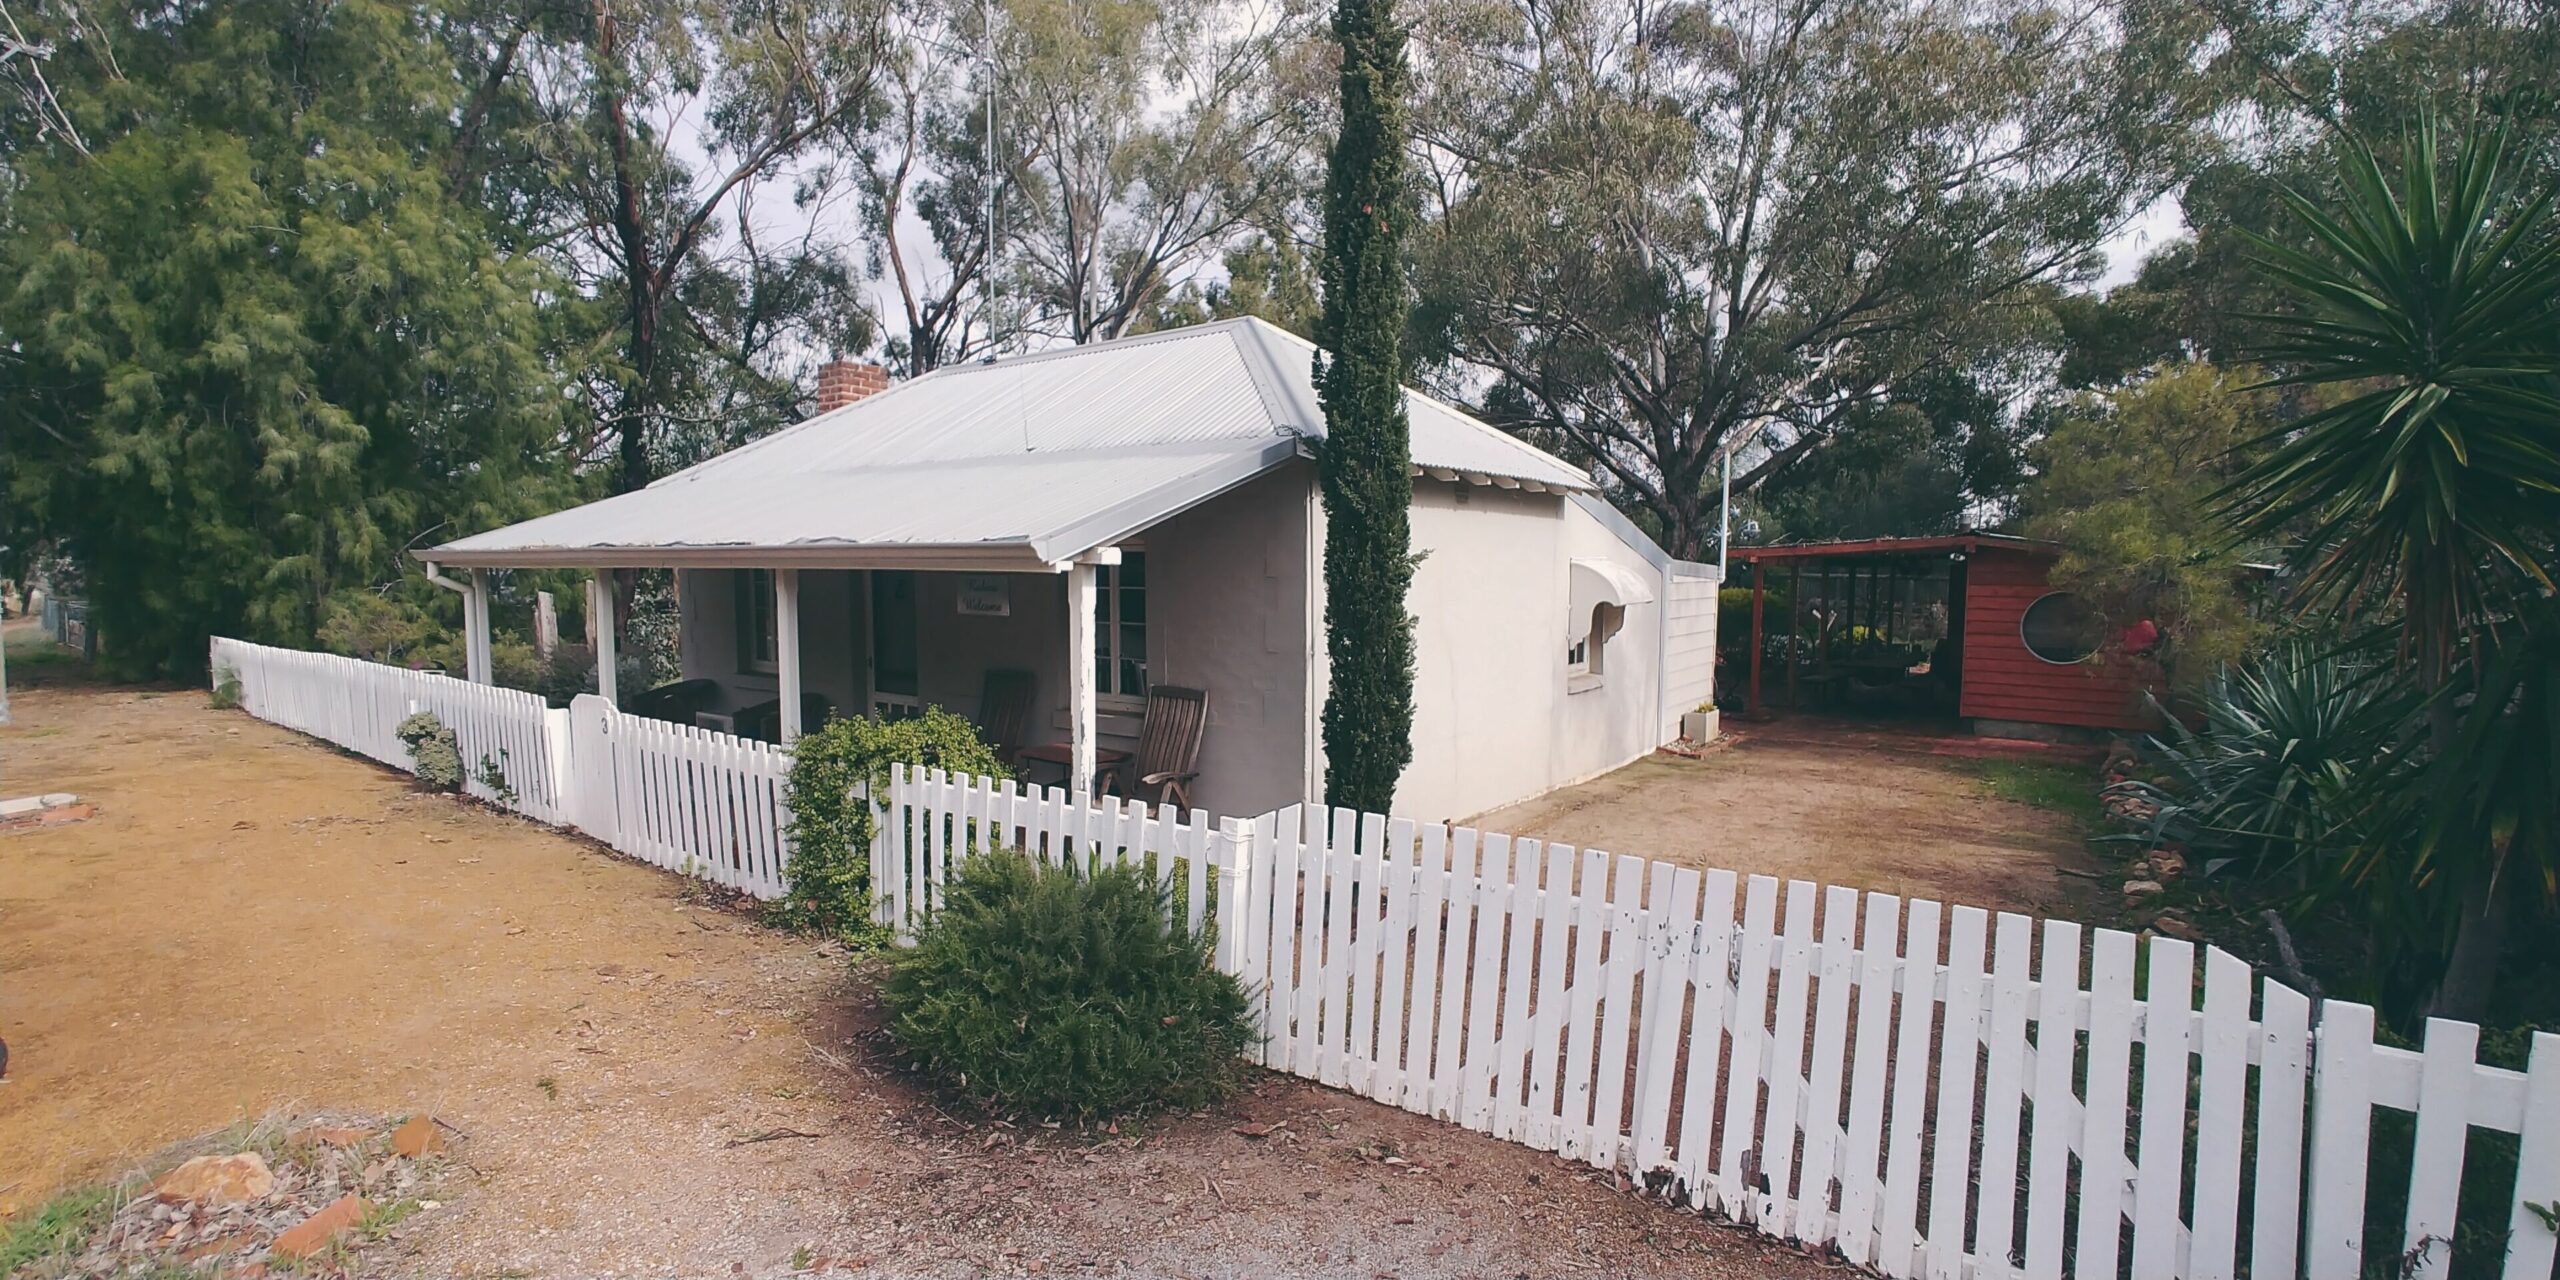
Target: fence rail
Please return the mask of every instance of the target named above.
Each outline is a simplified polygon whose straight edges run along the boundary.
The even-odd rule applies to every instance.
[[[1244,822],[905,767],[893,770],[872,852],[877,919],[906,935],[931,915],[959,864],[1001,845],[1048,860],[1138,865],[1166,885],[1186,924],[1217,927],[1216,961],[1253,992],[1266,1066],[1622,1174],[1655,1196],[1839,1254],[1893,1277],[2449,1277],[2552,1280],[2560,1199],[2560,1035],[2535,1034],[2523,1073],[2478,1063],[2478,1028],[2432,1020],[2418,1051],[2378,1044],[2370,1007],[2308,999],[2216,948],[1962,906],[1648,861],[1465,828],[1295,807]],[[787,889],[786,752],[736,737],[627,716],[591,695],[558,712],[529,695],[341,658],[215,640],[213,659],[251,713],[402,768],[409,762],[391,729],[413,709],[433,709],[504,782],[481,798],[584,831],[632,856],[767,898]],[[2474,1130],[2520,1135],[2503,1240],[2454,1239]],[[2367,1239],[2368,1194],[2387,1187],[2406,1208],[2394,1230]],[[2374,1144],[2376,1116],[2408,1114],[2407,1143]]]
[[[214,680],[238,682],[240,705],[251,714],[406,771],[415,767],[395,728],[414,711],[430,711],[455,734],[466,769],[465,791],[479,799],[550,824],[574,827],[637,859],[770,900],[786,892],[788,848],[783,790],[789,757],[769,744],[623,714],[599,697],[580,696],[569,710],[550,709],[539,695],[354,659],[215,638],[210,651]]]
[[[2469,1130],[2523,1135],[2504,1258],[2465,1258],[2466,1273],[2549,1280],[2556,1241],[2535,1205],[2560,1201],[2560,1036],[2536,1035],[2526,1073],[2476,1063],[2476,1027],[2436,1020],[2418,1053],[2376,1044],[2371,1009],[2338,1000],[2320,1006],[2219,949],[1917,899],[1695,869],[1437,824],[1292,808],[1248,822],[1173,822],[1140,806],[900,768],[874,852],[885,919],[912,929],[960,861],[1002,844],[1048,859],[1136,863],[1175,885],[1189,923],[1216,922],[1218,962],[1255,993],[1264,1065],[1621,1174],[1656,1194],[1900,1277],[2448,1276]],[[2379,1169],[2371,1138],[2377,1108],[2417,1115],[2408,1168]],[[2364,1240],[2368,1185],[2395,1179],[2408,1190],[2406,1219],[2391,1239]]]

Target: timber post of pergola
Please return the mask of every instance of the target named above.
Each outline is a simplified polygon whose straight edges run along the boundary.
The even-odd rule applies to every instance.
[[[1765,562],[1753,560],[1751,641],[1746,715],[1757,720],[1763,714],[1762,691],[1762,660],[1764,645]]]

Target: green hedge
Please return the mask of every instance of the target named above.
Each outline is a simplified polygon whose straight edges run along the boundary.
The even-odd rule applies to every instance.
[[[864,718],[836,720],[796,740],[786,792],[792,853],[787,869],[790,892],[777,911],[786,925],[856,935],[868,929],[871,898],[870,852],[876,809],[853,794],[857,785],[867,786],[872,796],[885,795],[893,762],[1002,779],[1010,774],[968,721],[936,707],[915,718],[893,721]]]

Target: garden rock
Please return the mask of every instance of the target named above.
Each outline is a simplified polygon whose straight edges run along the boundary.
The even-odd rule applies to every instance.
[[[276,1179],[262,1155],[253,1151],[234,1154],[198,1156],[185,1162],[151,1184],[152,1193],[165,1202],[219,1206],[246,1203],[264,1199],[275,1191]]]
[[[413,1117],[393,1131],[391,1140],[394,1151],[401,1156],[415,1158],[444,1149],[446,1144],[433,1119],[422,1114]]]
[[[2126,882],[2123,888],[2124,896],[2129,903],[2140,901],[2157,896],[2165,892],[2165,886],[2155,880],[2137,879]]]
[[[371,1202],[356,1194],[350,1193],[339,1198],[276,1238],[271,1248],[274,1253],[292,1258],[309,1258],[323,1251],[339,1234],[361,1222],[372,1209]]]

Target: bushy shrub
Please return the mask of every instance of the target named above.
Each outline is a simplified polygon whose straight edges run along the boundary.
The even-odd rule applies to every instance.
[[[870,919],[871,891],[870,852],[877,808],[854,794],[855,786],[865,786],[871,796],[885,796],[893,763],[942,768],[957,773],[1003,778],[1010,776],[991,747],[982,742],[970,722],[936,707],[915,718],[887,722],[868,718],[839,719],[800,737],[792,748],[793,762],[786,789],[793,849],[787,872],[791,892],[777,912],[786,924],[841,933],[859,932]]]
[[[1071,867],[1036,864],[1018,853],[1000,852],[969,860],[948,887],[944,906],[919,929],[916,947],[897,956],[883,992],[893,1036],[920,1067],[958,1092],[1013,1110],[1044,1115],[1096,1116],[1163,1106],[1199,1106],[1235,1087],[1243,1069],[1241,1055],[1255,1040],[1240,983],[1211,965],[1209,928],[1194,933],[1179,921],[1165,887],[1137,867],[1115,866],[1090,874]]]
[[[465,780],[465,768],[454,732],[443,724],[433,713],[421,711],[408,716],[395,727],[395,734],[409,750],[420,783],[432,790],[449,792],[459,790]]]
[[[242,695],[242,685],[236,671],[226,667],[214,670],[208,705],[217,710],[232,709],[239,705]]]

